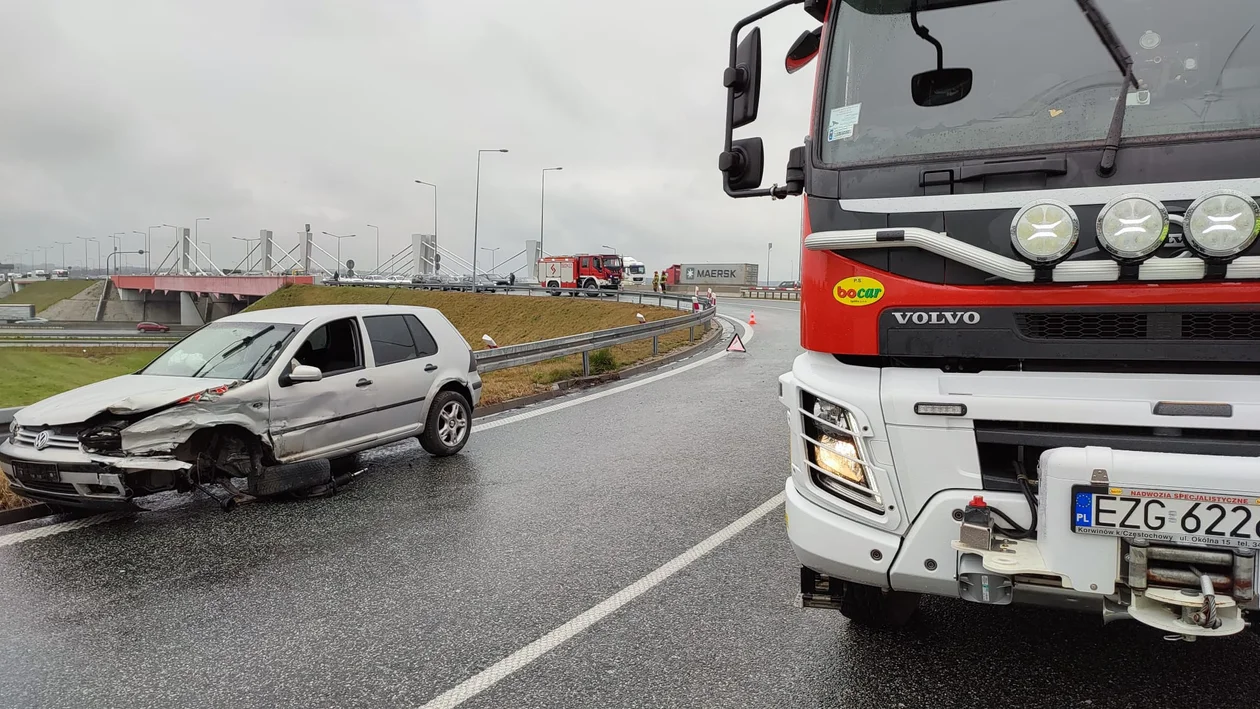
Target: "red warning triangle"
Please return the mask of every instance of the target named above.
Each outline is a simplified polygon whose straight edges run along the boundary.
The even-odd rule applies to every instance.
[[[745,352],[747,351],[738,334],[736,333],[733,337],[730,343],[726,349],[729,352]]]

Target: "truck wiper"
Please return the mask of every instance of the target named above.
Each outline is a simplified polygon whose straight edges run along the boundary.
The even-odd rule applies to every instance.
[[[1100,175],[1109,176],[1114,173],[1117,154],[1121,138],[1128,99],[1128,86],[1131,82],[1135,88],[1139,88],[1133,73],[1133,58],[1101,11],[1093,0],[1077,0],[1079,6],[1118,66],[1124,77],[1105,142],[1103,153],[1098,170]]]

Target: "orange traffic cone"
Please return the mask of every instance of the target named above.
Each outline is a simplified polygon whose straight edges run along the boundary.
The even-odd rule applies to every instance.
[[[748,323],[750,325],[756,325],[755,314],[755,312],[750,311],[750,315]]]

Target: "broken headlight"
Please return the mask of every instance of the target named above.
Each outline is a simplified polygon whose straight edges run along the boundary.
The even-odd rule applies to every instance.
[[[857,421],[851,412],[839,405],[802,391],[802,429],[806,446],[808,467],[816,484],[829,492],[882,514],[882,501],[866,464]]]
[[[91,426],[81,431],[78,436],[79,441],[85,451],[100,454],[115,454],[121,452],[121,427],[110,424]]]

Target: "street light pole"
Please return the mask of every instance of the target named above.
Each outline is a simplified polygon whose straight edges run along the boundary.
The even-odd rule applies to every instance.
[[[80,236],[75,238],[82,240],[84,243],[84,268],[85,272],[89,269],[88,253],[88,241],[94,241],[94,239],[87,237],[82,237]]]
[[[352,238],[358,235],[355,234],[345,235],[337,235],[323,230],[323,234],[337,239],[337,257],[336,272],[339,274],[342,266],[341,255],[341,240],[345,238]]]
[[[365,225],[375,230],[376,250],[376,262],[374,268],[378,272],[381,264],[380,257],[380,250],[379,229],[380,228],[374,225],[369,224]]]
[[[209,221],[211,218],[195,218],[194,223],[194,244],[200,245],[198,230],[199,221]],[[196,259],[196,264],[200,270],[199,252]]]
[[[475,289],[476,282],[478,245],[477,247],[478,233],[479,203],[479,189],[481,157],[482,153],[489,152],[496,152],[505,153],[510,152],[506,149],[482,149],[478,151],[476,180],[475,197],[474,222],[474,238],[472,268],[472,280]]]
[[[490,273],[494,273],[496,265],[495,260],[495,252],[502,247],[481,247],[481,250],[486,250],[491,252],[492,260],[492,265]]]
[[[564,167],[554,167],[552,168],[546,168],[541,171],[540,209],[540,229],[539,248],[541,253],[543,247],[545,224],[545,176],[548,171],[560,171]],[[540,253],[540,256],[544,255]]]
[[[175,238],[173,244],[178,248],[181,238],[180,228],[174,225],[163,223],[161,227],[169,227],[173,229],[175,233]],[[179,263],[182,251],[177,248],[174,255],[175,255],[175,260],[172,265],[172,271],[175,267],[175,263]]]
[[[63,242],[59,241],[54,243],[62,246],[62,269],[66,270],[67,262],[66,264],[65,246],[70,245],[72,242]]]
[[[245,242],[247,251],[245,259],[245,266],[247,275],[252,269],[252,248],[251,243],[255,241],[262,241],[261,237],[252,239],[251,238],[232,236],[232,240],[239,240]]]
[[[148,227],[146,231],[146,241],[145,245],[146,255],[146,272],[152,275],[151,254],[152,256],[151,244],[152,230],[156,228],[162,228],[163,225],[154,225]]]
[[[771,286],[770,271],[770,264],[771,250],[773,245],[772,242],[768,242],[767,251],[767,265],[766,276],[767,286]]]
[[[438,188],[436,184],[431,183],[420,180],[415,180],[416,183],[432,187],[434,190],[434,208],[433,231],[435,250],[438,242]]]

